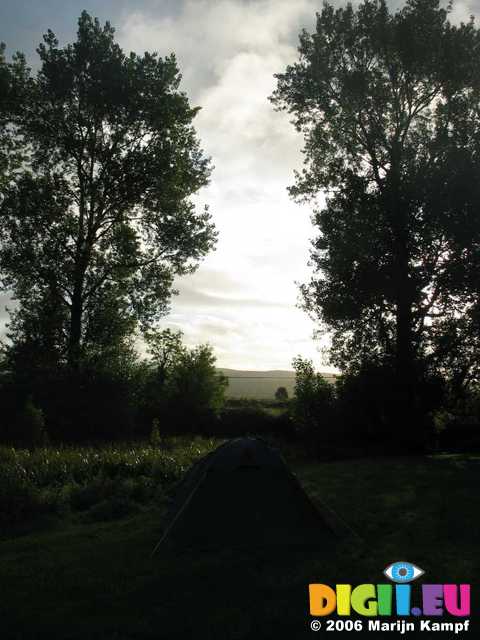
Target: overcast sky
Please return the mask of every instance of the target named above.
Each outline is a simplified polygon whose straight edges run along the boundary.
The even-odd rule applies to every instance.
[[[182,85],[194,105],[203,107],[196,119],[196,127],[206,154],[211,156],[215,167],[210,185],[199,193],[196,199],[200,206],[208,203],[220,234],[217,250],[204,260],[196,273],[178,280],[179,296],[173,299],[171,312],[162,325],[182,329],[187,343],[192,345],[207,341],[214,346],[219,366],[248,369],[289,369],[294,356],[298,354],[312,358],[318,367],[324,369],[318,343],[312,340],[313,324],[297,306],[298,289],[295,283],[308,279],[309,240],[314,236],[308,207],[300,207],[289,199],[286,189],[293,181],[293,170],[301,167],[301,140],[284,115],[275,113],[267,98],[275,87],[274,73],[282,72],[287,64],[295,60],[298,34],[302,27],[312,30],[316,11],[321,9],[321,2],[310,0],[98,0],[87,2],[72,0],[0,0],[0,41],[5,41],[10,53],[18,49],[24,51],[32,64],[37,58],[35,49],[46,29],[51,28],[63,44],[74,39],[77,19],[83,8],[104,21],[108,19],[116,29],[118,42],[127,51],[157,51],[163,56],[175,51],[183,77]],[[479,0],[472,2],[456,2],[452,20],[467,20],[470,14],[479,14]],[[0,298],[3,317],[4,299]]]

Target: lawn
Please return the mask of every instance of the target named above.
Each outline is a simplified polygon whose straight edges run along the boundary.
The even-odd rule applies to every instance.
[[[438,456],[434,457],[365,459],[313,464],[296,458],[295,471],[313,499],[326,501],[355,532],[351,537],[336,543],[333,548],[279,553],[220,551],[216,553],[150,554],[161,533],[164,508],[161,501],[140,506],[138,512],[103,523],[71,516],[50,518],[37,524],[34,531],[13,537],[4,536],[0,544],[0,611],[1,638],[123,639],[158,638],[246,639],[310,637],[307,591],[308,582],[345,583],[385,582],[382,570],[394,560],[409,560],[423,569],[428,582],[475,582],[480,562],[478,545],[479,515],[477,494],[480,476],[480,459],[467,456]]]

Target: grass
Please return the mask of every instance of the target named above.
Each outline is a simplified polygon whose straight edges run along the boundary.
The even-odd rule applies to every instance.
[[[67,516],[31,533],[3,539],[0,543],[0,637],[20,640],[43,638],[82,639],[199,638],[212,640],[310,637],[307,592],[308,582],[341,583],[383,582],[382,569],[393,560],[406,559],[425,569],[427,582],[476,582],[476,570],[480,566],[477,539],[480,517],[472,502],[480,481],[480,459],[466,456],[439,456],[435,457],[364,459],[314,464],[295,457],[295,471],[313,499],[325,501],[364,539],[363,546],[340,540],[332,548],[284,553],[236,553],[228,552],[150,556],[162,530],[163,503],[147,503],[136,513],[108,522],[79,521]]]
[[[165,490],[178,480],[193,462],[210,451],[218,445],[219,440],[202,438],[172,438],[162,440],[156,445],[141,443],[91,447],[40,448],[34,451],[0,447],[0,535],[9,535],[13,526],[28,526],[40,517],[50,515],[68,515],[87,512],[92,519],[112,519],[136,510],[139,505],[161,502],[165,497]]]
[[[0,464],[7,466],[39,488],[50,486],[61,486],[68,482],[83,483],[101,474],[109,477],[149,475],[160,481],[169,480],[183,474],[193,460],[207,453],[218,444],[217,440],[197,437],[193,438],[171,437],[162,440],[156,445],[146,443],[118,444],[95,446],[69,446],[57,448],[48,447],[31,450],[0,447]]]

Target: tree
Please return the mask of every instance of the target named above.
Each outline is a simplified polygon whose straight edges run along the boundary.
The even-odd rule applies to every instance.
[[[228,384],[228,379],[215,368],[216,358],[210,345],[204,344],[189,350],[183,343],[183,332],[157,329],[146,333],[146,340],[150,359],[146,365],[146,378],[143,390],[144,419],[147,425],[162,423],[161,430],[200,431],[204,428],[208,428],[210,422],[217,416],[225,401],[225,391]]]
[[[18,113],[23,97],[22,87],[28,74],[24,57],[18,53],[14,56],[12,63],[8,63],[5,58],[5,44],[0,42],[0,205],[4,198],[4,192],[16,171],[21,164],[23,158],[17,143],[16,132],[11,121],[13,115]]]
[[[10,87],[10,72],[5,60],[4,52],[6,46],[0,42],[0,203],[3,199],[3,190],[6,184],[5,175],[7,172],[8,155],[6,151],[5,146],[8,140],[8,136],[6,130],[6,125],[8,109],[6,96],[8,95]]]
[[[114,41],[114,30],[108,22],[103,26],[84,11],[80,16],[77,41],[61,49],[53,32],[49,30],[38,50],[42,64],[36,77],[25,78],[22,88],[25,98],[21,109],[10,119],[31,161],[6,191],[0,212],[0,270],[3,288],[12,292],[19,305],[13,316],[12,340],[16,343],[48,342],[48,350],[72,370],[109,349],[118,350],[139,326],[145,330],[167,310],[174,277],[192,272],[215,244],[216,234],[208,210],[197,211],[190,197],[209,182],[210,162],[203,154],[191,122],[199,110],[190,106],[186,94],[179,90],[180,76],[174,55],[163,58],[151,53],[126,55]],[[56,310],[49,320],[46,326],[45,308]]]
[[[210,345],[204,344],[191,349],[187,349],[181,353],[167,381],[165,392],[168,404],[173,410],[173,417],[177,424],[177,428],[193,432],[208,428],[208,423],[219,414],[225,400],[225,392],[228,385],[228,380],[222,373],[218,372],[215,366],[216,358]]]
[[[156,329],[146,332],[145,339],[147,346],[147,350],[151,358],[151,363],[155,370],[155,385],[157,394],[163,388],[168,376],[172,371],[175,366],[187,352],[186,348],[183,344],[183,331],[174,331],[168,328],[163,330]]]
[[[48,438],[45,429],[45,421],[42,411],[34,403],[30,396],[26,401],[20,414],[18,421],[18,434],[20,443],[33,448],[37,446],[44,446],[47,442]]]
[[[395,371],[399,427],[411,423],[416,411],[415,388],[432,358],[442,319],[453,317],[468,301],[459,291],[466,288],[467,277],[459,278],[459,258],[464,248],[480,238],[478,216],[469,215],[470,238],[453,238],[452,221],[460,209],[472,212],[479,201],[479,190],[471,187],[460,203],[457,189],[461,179],[455,169],[460,158],[473,174],[472,155],[458,132],[460,104],[472,109],[478,91],[477,54],[478,33],[472,22],[456,27],[447,22],[448,9],[441,9],[437,0],[411,0],[392,16],[383,0],[366,0],[354,10],[351,4],[337,10],[325,3],[312,36],[305,31],[300,34],[299,61],[277,76],[278,85],[272,99],[278,109],[287,110],[305,139],[305,166],[290,191],[295,198],[316,201],[320,192],[327,192],[325,207],[316,210],[313,221],[320,233],[312,243],[311,256],[315,271],[311,282],[302,287],[304,307],[320,321],[321,328],[332,331],[331,361],[346,370],[359,370],[366,362],[388,362]]]
[[[282,386],[278,387],[275,393],[275,398],[279,401],[284,401],[288,400],[288,392],[286,388]]]
[[[157,432],[160,418],[168,420],[167,414],[171,412],[168,407],[169,401],[167,397],[167,383],[175,368],[179,363],[181,358],[186,354],[187,350],[183,342],[183,332],[164,329],[153,328],[144,334],[149,360],[143,363],[143,382],[140,386],[140,395],[138,399],[138,404],[141,408],[143,428],[148,430],[155,423]]]
[[[335,425],[333,424],[334,388],[320,373],[315,372],[312,361],[298,356],[291,362],[295,373],[295,384],[293,406],[293,417],[301,432],[309,438],[316,442],[320,439],[331,439]]]

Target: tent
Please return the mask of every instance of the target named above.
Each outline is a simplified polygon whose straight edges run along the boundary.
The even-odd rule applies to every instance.
[[[168,516],[163,535],[155,550],[162,547],[219,549],[223,548],[313,545],[325,546],[338,531],[333,514],[325,507],[319,508],[312,503],[277,451],[259,438],[237,438],[227,442],[200,460],[191,468],[178,488]]]

